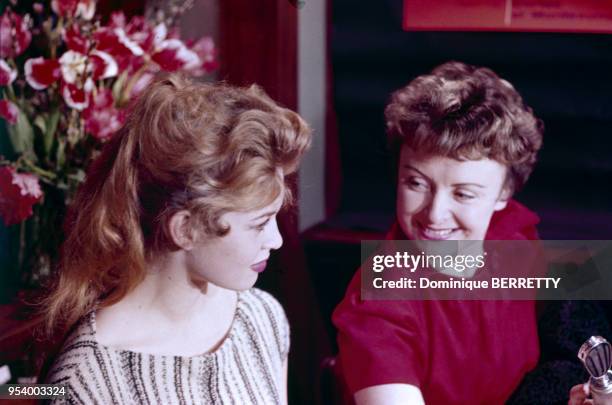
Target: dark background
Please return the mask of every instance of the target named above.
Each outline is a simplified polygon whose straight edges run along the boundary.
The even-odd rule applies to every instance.
[[[335,331],[330,320],[333,309],[341,299],[348,283],[360,263],[360,240],[384,235],[395,216],[394,166],[386,147],[383,111],[391,93],[419,75],[427,73],[440,64],[452,60],[491,68],[500,76],[511,82],[545,125],[544,142],[535,170],[524,189],[514,197],[537,213],[542,220],[538,228],[542,239],[595,240],[612,238],[612,36],[600,34],[485,32],[406,32],[402,30],[403,0],[368,2],[333,0],[330,4],[330,41],[331,83],[336,120],[342,178],[338,211],[314,232],[306,234],[305,243],[309,268],[330,341],[335,348]]]
[[[540,232],[543,239],[608,239],[612,237],[612,73],[612,35],[595,34],[464,32],[406,32],[401,29],[403,4],[401,0],[370,2],[333,0],[332,7],[331,44],[334,105],[336,110],[343,177],[340,213],[352,226],[386,230],[394,211],[394,186],[385,143],[383,110],[391,92],[403,86],[417,76],[426,73],[439,64],[452,60],[488,67],[512,83],[545,125],[544,145],[535,170],[525,189],[515,197],[541,216]]]

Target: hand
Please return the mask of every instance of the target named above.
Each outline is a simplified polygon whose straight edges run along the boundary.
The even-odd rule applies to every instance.
[[[572,387],[569,393],[569,398],[568,405],[593,405],[592,399],[587,399],[589,395],[589,386],[588,382],[583,384],[579,384]]]

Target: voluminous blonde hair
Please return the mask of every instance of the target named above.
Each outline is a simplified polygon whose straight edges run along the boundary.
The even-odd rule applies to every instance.
[[[295,171],[303,154],[310,145],[311,131],[298,114],[279,106],[258,87],[238,88],[223,84],[196,83],[178,75],[170,75],[157,80],[138,98],[125,124],[105,146],[91,167],[69,210],[65,224],[67,237],[62,247],[62,257],[55,285],[43,305],[47,331],[52,333],[69,327],[93,308],[97,301],[106,306],[119,301],[145,277],[145,260],[153,254],[177,249],[168,232],[167,222],[175,212],[186,209],[192,213],[193,226],[211,236],[222,236],[230,230],[218,221],[223,212],[256,210],[270,204],[283,192],[287,203],[291,195],[280,173],[286,176]]]
[[[524,185],[533,169],[538,151],[541,147],[544,127],[511,84],[487,68],[473,66],[458,62],[449,62],[435,68],[430,74],[419,76],[406,86],[394,92],[385,110],[388,138],[396,155],[402,145],[407,145],[412,149],[424,154],[439,155],[459,160],[488,158],[506,165],[510,171],[506,183],[512,191],[516,191]]]

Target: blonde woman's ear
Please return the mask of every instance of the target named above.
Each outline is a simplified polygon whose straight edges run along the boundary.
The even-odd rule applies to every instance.
[[[181,249],[186,250],[192,250],[196,241],[196,236],[190,225],[191,214],[185,210],[181,210],[172,215],[168,223],[169,233],[174,244]]]

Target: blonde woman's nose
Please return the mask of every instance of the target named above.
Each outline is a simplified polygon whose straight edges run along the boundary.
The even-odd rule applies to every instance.
[[[278,227],[277,220],[275,216],[270,222],[271,222],[267,232],[266,239],[264,247],[271,250],[278,249],[283,245],[283,239]]]

